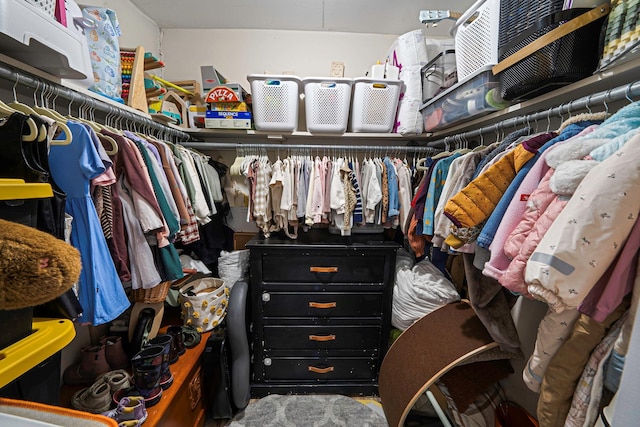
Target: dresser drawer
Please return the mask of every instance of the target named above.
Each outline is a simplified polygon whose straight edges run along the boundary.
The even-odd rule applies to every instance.
[[[262,292],[262,314],[264,318],[271,317],[380,317],[383,309],[383,297],[382,293],[336,292],[309,293],[281,292]]]
[[[266,358],[262,361],[264,364],[264,380],[288,380],[295,379],[296,381],[349,380],[372,380],[377,378],[377,365],[376,360],[369,358],[337,357],[332,358],[314,357],[304,358],[290,357],[282,358],[279,357],[275,358]]]
[[[323,326],[270,325],[265,325],[264,332],[265,348],[275,350],[285,349],[298,350],[314,350],[363,349],[377,349],[380,344],[380,327],[373,325],[369,326],[355,325]]]
[[[306,252],[262,253],[262,282],[305,283],[381,283],[385,281],[385,274],[386,258],[384,253],[366,253],[359,251],[338,250],[329,252],[325,251],[321,253],[312,251]]]

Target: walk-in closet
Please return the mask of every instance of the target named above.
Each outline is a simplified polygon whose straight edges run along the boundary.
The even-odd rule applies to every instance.
[[[0,0],[0,341],[0,424],[25,426],[364,427],[634,427],[640,424],[638,410],[640,255],[640,2],[628,0],[469,0],[439,1],[327,0],[155,1]]]

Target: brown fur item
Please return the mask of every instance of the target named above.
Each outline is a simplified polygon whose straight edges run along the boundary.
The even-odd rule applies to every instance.
[[[0,309],[5,310],[17,309],[35,306],[52,300],[61,295],[73,286],[79,277],[81,269],[80,253],[73,247],[65,242],[37,229],[9,221],[0,219]]]

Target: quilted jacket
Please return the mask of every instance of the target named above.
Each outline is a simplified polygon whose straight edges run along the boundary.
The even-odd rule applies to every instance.
[[[507,239],[504,246],[504,252],[511,260],[507,268],[498,280],[501,285],[514,292],[530,298],[524,278],[524,272],[527,260],[537,247],[544,234],[567,203],[567,199],[561,200],[549,189],[549,180],[555,169],[549,169],[537,188],[530,196],[527,205],[527,209],[523,215],[520,222]]]
[[[507,188],[517,173],[535,154],[542,145],[557,134],[553,133],[539,135],[525,141],[513,150],[504,156],[466,186],[446,203],[444,213],[453,223],[452,233],[444,242],[455,249],[460,247],[475,237],[473,232],[469,230],[482,224],[492,213]],[[479,228],[475,236],[479,233]]]
[[[597,281],[611,264],[621,249],[637,219],[640,209],[640,134],[637,134],[610,157],[593,168],[582,181],[572,197],[541,240],[536,250],[528,260],[525,275],[529,293],[536,298],[545,301],[556,311],[578,307]]]

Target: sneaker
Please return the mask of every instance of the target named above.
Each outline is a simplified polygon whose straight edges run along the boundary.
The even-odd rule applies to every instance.
[[[119,423],[127,423],[126,426],[138,426],[144,423],[147,417],[147,413],[144,400],[141,396],[126,396],[120,400],[116,408],[102,413],[104,415],[115,420]],[[137,422],[133,424],[129,422]]]
[[[131,387],[131,377],[129,373],[123,369],[117,369],[108,372],[96,378],[96,382],[104,382],[108,384],[110,388],[112,394],[121,389]]]
[[[108,410],[111,405],[111,395],[109,385],[103,382],[97,382],[90,387],[80,390],[73,395],[71,401],[73,408],[87,412],[96,413],[101,413]]]

